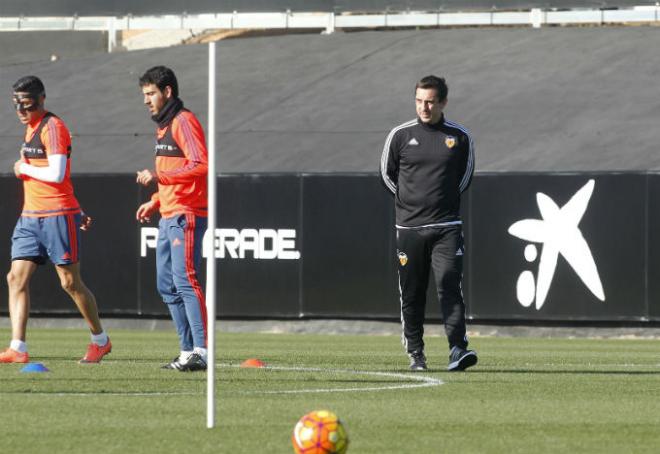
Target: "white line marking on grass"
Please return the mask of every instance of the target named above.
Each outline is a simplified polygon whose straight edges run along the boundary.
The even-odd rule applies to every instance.
[[[354,392],[377,391],[403,389],[410,389],[444,385],[443,380],[423,375],[417,375],[398,373],[337,369],[273,366],[267,366],[263,369],[272,370],[302,372],[314,372],[377,376],[381,377],[394,378],[416,382],[418,383],[403,383],[399,385],[374,386],[366,387],[334,388],[325,388],[284,390],[262,391],[252,391],[238,392],[241,394],[289,394],[312,393]],[[222,364],[217,367],[241,367],[234,365]]]
[[[353,370],[343,369],[332,369],[297,367],[273,366],[265,366],[264,370],[303,372],[313,372],[358,375],[364,375],[397,379],[409,382],[396,385],[338,388],[289,389],[266,391],[239,391],[235,394],[249,395],[270,394],[332,393],[339,392],[364,392],[420,388],[443,385],[444,383],[441,379],[419,374],[411,374],[387,372]],[[34,392],[0,392],[0,395],[7,394],[26,396],[32,395],[37,396],[47,395],[57,397],[84,397],[88,396],[141,397],[188,396],[196,396],[203,395],[203,392],[179,392],[175,391],[171,392],[51,392],[38,391]],[[241,366],[233,364],[218,364],[215,368],[232,368]]]

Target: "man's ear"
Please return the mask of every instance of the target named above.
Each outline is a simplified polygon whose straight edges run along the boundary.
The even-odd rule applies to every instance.
[[[166,99],[170,99],[172,96],[172,87],[168,85],[164,87],[163,94],[164,94]]]

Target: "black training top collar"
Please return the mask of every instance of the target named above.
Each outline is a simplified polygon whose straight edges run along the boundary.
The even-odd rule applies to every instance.
[[[435,123],[431,124],[422,122],[420,118],[419,117],[417,118],[418,124],[420,124],[423,128],[436,131],[441,130],[445,122],[445,118],[443,113],[439,120]]]
[[[165,104],[161,110],[157,114],[152,116],[152,120],[156,122],[159,128],[163,128],[170,124],[174,118],[183,108],[183,102],[178,98],[171,97]]]

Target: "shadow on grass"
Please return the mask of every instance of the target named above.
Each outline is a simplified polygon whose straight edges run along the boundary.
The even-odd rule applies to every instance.
[[[102,362],[123,361],[134,363],[160,363],[164,364],[170,362],[172,359],[173,355],[166,355],[155,357],[142,357],[138,358],[117,356],[110,352],[109,356],[105,356]],[[78,362],[82,357],[82,353],[81,356],[67,356],[43,355],[36,356],[30,355],[30,362],[61,361],[69,361]]]

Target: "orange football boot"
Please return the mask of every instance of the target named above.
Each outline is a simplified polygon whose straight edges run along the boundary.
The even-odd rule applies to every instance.
[[[112,349],[112,345],[108,337],[108,342],[104,346],[100,346],[94,343],[90,343],[87,348],[87,351],[85,355],[79,362],[84,364],[85,363],[99,363],[106,354],[110,353]]]
[[[27,352],[23,353],[17,351],[10,348],[8,348],[1,352],[0,353],[0,363],[29,363],[29,356]]]

